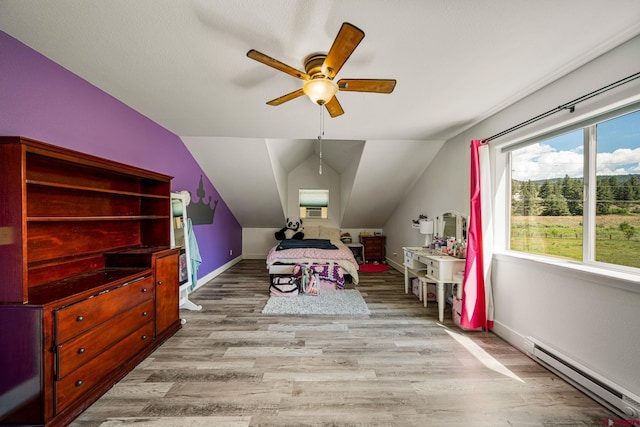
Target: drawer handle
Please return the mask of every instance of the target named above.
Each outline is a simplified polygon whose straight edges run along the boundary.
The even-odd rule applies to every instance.
[[[142,335],[141,339],[144,340],[148,339],[147,338],[147,335]]]
[[[142,314],[143,317],[146,317],[148,315],[147,311],[144,311]]]
[[[84,317],[82,316],[78,316],[76,319],[77,322],[80,322],[84,320]]]
[[[78,354],[82,354],[86,351],[85,348],[79,348],[78,350]]]
[[[83,383],[83,381],[82,380],[78,380],[75,384],[76,387],[78,387],[82,385]]]
[[[144,293],[148,292],[147,291],[147,288],[143,288],[141,292]]]
[[[157,283],[158,285],[162,285],[164,283],[162,281],[158,281]]]

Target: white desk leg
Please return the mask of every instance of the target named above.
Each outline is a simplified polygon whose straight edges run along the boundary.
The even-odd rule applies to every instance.
[[[456,296],[458,299],[462,299],[462,292],[463,276],[461,275],[455,275],[453,279],[454,279],[454,283],[456,287]]]
[[[439,322],[443,322],[444,317],[445,299],[445,284],[442,282],[437,282],[436,286],[437,290],[437,298],[438,308]]]
[[[405,294],[408,294],[409,290],[408,270],[408,268],[405,264],[404,271],[405,290]]]
[[[420,286],[421,286],[422,295],[423,299],[423,304],[425,308],[427,308],[428,302],[428,282],[426,281],[421,280]]]

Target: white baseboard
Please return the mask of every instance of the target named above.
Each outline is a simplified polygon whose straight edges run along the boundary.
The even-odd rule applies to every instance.
[[[262,259],[266,260],[267,256],[267,254],[263,253],[258,253],[250,254],[252,253],[246,254],[248,253],[243,253],[242,258],[245,259]]]
[[[395,261],[390,260],[392,259],[386,258],[387,264],[391,267],[400,272],[404,274],[404,265]]]
[[[239,256],[223,265],[201,278],[199,278],[196,286],[191,292],[196,290],[211,280],[227,270],[242,260],[244,256]]]
[[[493,328],[491,330],[494,334],[498,336],[519,350],[526,354],[527,353],[527,349],[525,336],[514,330],[510,328],[496,320],[494,320]]]

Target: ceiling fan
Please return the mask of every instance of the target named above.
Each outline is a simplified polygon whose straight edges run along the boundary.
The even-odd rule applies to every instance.
[[[306,82],[302,88],[267,102],[268,105],[276,106],[306,94],[315,104],[325,106],[331,117],[336,117],[345,113],[335,95],[339,91],[371,92],[376,93],[390,93],[395,89],[396,79],[341,79],[336,83],[334,79],[344,64],[364,37],[364,32],[350,23],[344,22],[341,27],[330,49],[327,54],[315,53],[308,56],[304,59],[305,73],[253,49],[247,52],[248,57]]]

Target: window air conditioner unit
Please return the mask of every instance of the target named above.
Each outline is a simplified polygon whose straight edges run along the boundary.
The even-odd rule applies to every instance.
[[[301,210],[301,217],[305,218],[316,219],[322,219],[327,218],[327,207],[302,207]]]

